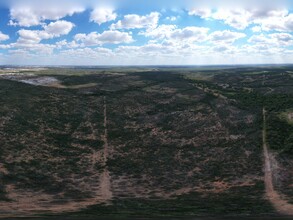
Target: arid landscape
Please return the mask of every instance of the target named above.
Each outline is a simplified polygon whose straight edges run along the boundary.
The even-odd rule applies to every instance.
[[[284,217],[293,215],[293,65],[261,65],[257,66],[241,66],[177,67],[173,66],[125,67],[49,67],[43,68],[1,67],[0,75],[0,218],[17,217],[60,216],[83,217],[101,216],[106,217],[195,217],[231,216],[254,217]]]

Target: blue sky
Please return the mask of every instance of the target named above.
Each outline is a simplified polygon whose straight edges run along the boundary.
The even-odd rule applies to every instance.
[[[292,63],[293,57],[293,20],[292,3],[288,1],[251,1],[211,1],[140,0],[111,0],[106,1],[76,0],[44,0],[40,1],[32,0],[2,0],[0,6],[0,65],[143,65],[200,65],[233,64],[286,63]]]

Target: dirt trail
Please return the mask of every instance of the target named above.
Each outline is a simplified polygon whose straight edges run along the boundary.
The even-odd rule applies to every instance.
[[[110,174],[106,165],[108,157],[109,148],[108,143],[107,120],[107,112],[106,97],[104,97],[104,104],[103,102],[104,110],[104,134],[102,135],[102,139],[104,142],[104,146],[102,152],[97,151],[93,151],[91,156],[92,164],[92,168],[95,173],[91,177],[96,183],[92,188],[91,193],[92,191],[93,196],[89,198],[79,199],[81,200],[66,201],[62,204],[56,204],[57,201],[62,202],[62,199],[56,200],[52,194],[47,194],[40,191],[38,192],[22,190],[23,189],[16,189],[14,185],[6,186],[7,197],[12,201],[6,202],[0,200],[0,218],[17,217],[28,217],[42,213],[57,213],[77,211],[92,205],[103,203],[109,204],[112,198],[111,183],[111,178]],[[94,164],[99,161],[103,165],[104,169],[101,174],[94,170]],[[7,170],[0,164],[0,168],[3,173]],[[102,157],[98,155],[102,153]]]
[[[266,140],[266,111],[264,107],[263,109],[263,128],[262,135],[263,147],[263,151],[265,162],[265,175],[264,179],[265,183],[265,187],[266,195],[269,200],[275,208],[280,214],[287,215],[293,215],[293,205],[288,203],[287,201],[283,199],[281,195],[274,189],[273,182],[273,172],[271,164],[270,154],[268,148]]]
[[[104,133],[103,138],[102,138],[104,143],[103,152],[103,164],[104,169],[103,173],[101,177],[101,191],[103,198],[107,200],[111,200],[112,199],[111,184],[110,185],[111,179],[110,174],[107,167],[107,162],[109,149],[108,140],[107,121],[107,107],[106,98],[104,95]]]

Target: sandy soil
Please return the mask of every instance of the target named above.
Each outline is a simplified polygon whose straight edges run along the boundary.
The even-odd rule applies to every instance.
[[[104,170],[101,177],[101,192],[105,200],[110,200],[112,199],[111,184],[111,178],[110,174],[106,165],[108,157],[109,148],[108,141],[107,120],[107,109],[106,98],[104,95],[104,134],[103,139],[104,143],[103,154],[103,162]]]

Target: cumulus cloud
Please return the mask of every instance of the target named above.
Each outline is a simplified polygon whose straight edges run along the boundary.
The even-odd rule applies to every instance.
[[[22,29],[18,31],[19,36],[18,43],[23,43],[21,44],[29,43],[27,44],[38,43],[44,39],[50,39],[56,37],[60,37],[61,35],[65,35],[69,33],[72,29],[74,26],[74,24],[70,22],[62,20],[54,22],[52,22],[49,24],[44,26],[44,30],[30,30]]]
[[[219,20],[232,27],[237,29],[242,30],[246,28],[252,24],[258,25],[258,28],[254,28],[257,32],[261,27],[261,30],[268,31],[274,30],[279,31],[293,31],[293,14],[289,14],[288,10],[283,8],[276,9],[266,8],[227,8],[219,8],[213,11],[208,8],[198,8],[189,10],[189,14],[192,15],[198,16],[204,19],[210,19]]]
[[[103,23],[111,21],[116,19],[117,15],[112,8],[97,8],[93,10],[90,15],[90,21],[94,22],[100,25]]]
[[[73,41],[69,42],[66,40],[62,40],[57,42],[56,43],[56,48],[60,49],[65,48],[76,48],[80,46],[76,41]]]
[[[48,37],[44,38],[46,37],[42,34],[44,33],[43,31],[39,31],[29,30],[22,29],[18,31],[19,36],[18,42],[23,43],[29,43],[27,44],[35,43],[39,43],[42,39],[43,38],[48,39]]]
[[[229,51],[230,47],[229,47],[225,45],[220,45],[215,47],[212,49],[216,52],[224,52]]]
[[[189,16],[190,15],[194,15],[199,16],[202,18],[209,18],[211,16],[212,12],[212,10],[208,8],[194,8],[188,11]]]
[[[169,16],[165,18],[167,19],[166,20],[172,21],[176,21],[179,17],[180,16]]]
[[[59,36],[68,34],[72,29],[75,25],[71,22],[66,21],[62,20],[54,22],[52,22],[48,25],[45,26],[44,29],[45,32],[53,36],[54,37],[59,37]]]
[[[209,28],[205,28],[201,27],[189,26],[191,27],[186,27],[182,29],[177,29],[173,31],[170,35],[170,38],[173,39],[181,40],[198,41],[203,41],[206,39],[207,33],[209,30]]]
[[[291,34],[285,33],[276,33],[268,35],[273,39],[280,43],[280,44],[287,45],[292,45],[293,40],[293,36]]]
[[[74,39],[78,42],[80,42],[87,46],[101,45],[109,43],[112,44],[129,43],[133,42],[133,38],[132,38],[131,34],[130,34],[126,32],[122,32],[115,30],[111,30],[109,31],[105,31],[102,33],[92,32],[89,34],[79,34],[75,35]]]
[[[58,20],[67,16],[71,16],[75,13],[79,13],[84,11],[86,9],[80,6],[70,5],[66,7],[63,7],[59,5],[50,5],[45,7],[41,5],[37,4],[34,5],[28,5],[30,6],[21,5],[13,6],[10,10],[10,17],[11,19],[9,23],[11,25],[18,26],[16,25],[27,27],[29,27],[42,24],[43,21],[48,20]]]
[[[145,45],[139,46],[120,46],[116,49],[115,50],[115,54],[121,57],[126,57],[135,58],[133,57],[148,59],[153,60],[155,55],[156,56],[165,56],[163,57],[170,56],[176,56],[177,52],[178,51],[176,47],[172,47],[156,43],[150,43]]]
[[[200,27],[194,26],[189,26],[181,29],[176,27],[178,26],[174,25],[161,25],[154,29],[150,29],[140,33],[142,35],[153,38],[158,40],[161,39],[165,39],[171,41],[177,41],[178,43],[191,42],[199,42],[203,41],[207,39],[207,34],[209,30],[209,28]]]
[[[9,44],[0,44],[0,49],[7,49],[11,48],[11,45]]]
[[[0,30],[0,41],[5,41],[9,39],[9,36],[5,34],[3,34]]]
[[[262,30],[260,26],[255,26],[250,29],[254,32],[261,32],[261,30]]]
[[[291,34],[285,33],[275,33],[267,35],[261,34],[259,35],[255,35],[249,38],[248,42],[256,45],[265,47],[276,46],[278,47],[287,46],[293,45],[293,37]]]
[[[138,33],[141,35],[144,35],[145,37],[149,37],[153,38],[158,39],[168,38],[171,34],[177,27],[176,25],[166,25],[165,24],[158,26],[159,27],[153,29],[149,29],[143,32]]]
[[[24,44],[20,43],[16,43],[11,45],[11,50],[7,51],[10,53],[20,53],[27,54],[24,56],[28,56],[33,53],[33,54],[37,54],[42,56],[52,54],[55,47],[55,45],[45,44],[39,44],[31,43],[33,44],[27,43]]]
[[[231,56],[229,55],[235,56],[235,55],[237,56],[233,58],[236,59],[242,55],[243,55],[243,50],[242,52],[241,46],[237,45],[237,46],[230,44],[215,44],[207,48],[207,50],[209,54],[217,54],[221,56],[223,56],[224,53],[226,55],[223,57]]]
[[[244,9],[240,8],[238,9],[220,8],[214,11],[208,8],[196,8],[198,9],[193,9],[189,11],[189,14],[192,15],[198,16],[204,19],[210,19],[221,20],[225,22],[227,24],[237,29],[243,29],[247,27],[249,21],[250,13]]]
[[[269,10],[267,11],[255,10],[252,17],[251,18],[251,23],[254,23],[259,25],[263,31],[278,31],[283,32],[281,31],[286,31],[288,32],[293,31],[293,14],[289,14],[289,13],[287,9],[281,9],[277,10]]]
[[[213,13],[212,16],[213,19],[222,20],[227,24],[237,29],[244,29],[249,25],[249,21],[250,15],[249,11],[248,11],[244,9],[231,9],[233,10],[227,9],[220,9]]]
[[[117,23],[111,25],[111,29],[123,29],[150,28],[155,28],[157,25],[159,20],[160,14],[157,12],[153,12],[149,14],[144,16],[140,16],[135,14],[131,14],[125,15],[123,19],[118,21]]]
[[[241,38],[247,37],[246,36],[246,34],[237,32],[234,32],[229,30],[226,30],[222,31],[216,31],[211,34],[210,33],[209,39],[214,42],[231,43],[232,43],[237,40]]]
[[[61,51],[60,54],[62,54],[62,56],[73,57],[78,59],[87,57],[92,59],[103,58],[113,55],[112,50],[111,50],[107,48],[100,47],[96,48],[90,48],[84,47],[86,48],[70,49]]]

